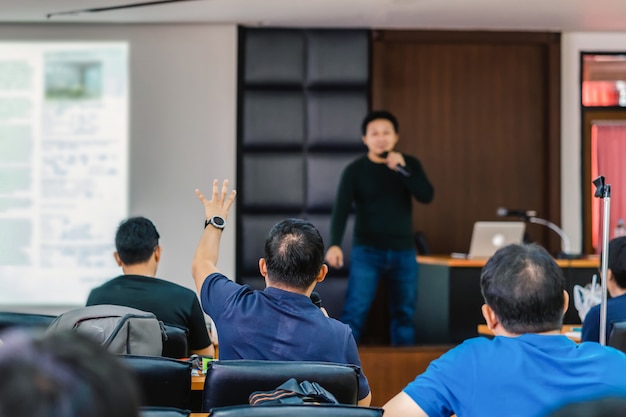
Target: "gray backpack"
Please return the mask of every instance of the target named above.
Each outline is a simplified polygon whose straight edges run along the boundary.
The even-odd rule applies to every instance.
[[[68,311],[58,316],[49,326],[46,333],[64,330],[72,330],[87,335],[101,344],[114,354],[126,354],[156,356],[161,356],[165,334],[163,323],[159,321],[153,313],[123,306],[111,305],[106,304],[83,307]]]

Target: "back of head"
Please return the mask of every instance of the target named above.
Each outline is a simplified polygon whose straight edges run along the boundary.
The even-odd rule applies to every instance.
[[[609,243],[608,248],[609,256],[607,266],[611,271],[618,286],[626,289],[626,236],[612,239]]]
[[[361,129],[364,136],[367,132],[367,127],[369,123],[373,121],[378,119],[382,119],[387,120],[392,123],[393,127],[394,127],[395,133],[398,133],[398,122],[395,116],[391,113],[387,111],[381,110],[377,110],[371,112],[367,114],[362,122]]]
[[[123,263],[127,265],[133,265],[147,261],[155,250],[159,243],[159,235],[153,223],[148,219],[144,217],[134,217],[124,220],[118,227],[115,240],[116,250]]]
[[[565,279],[561,270],[547,251],[537,244],[521,245],[507,245],[498,250],[487,262],[481,273],[481,290],[485,301],[493,310],[505,330],[516,334],[545,332],[560,329],[562,325],[564,302]]]
[[[115,357],[97,343],[75,332],[62,332],[36,336],[22,331],[15,331],[2,334],[3,343],[0,348],[0,417],[138,417],[139,403],[138,392],[134,378]]]
[[[310,222],[300,219],[285,219],[274,225],[270,230],[265,243],[265,259],[269,278],[272,282],[281,284],[285,286],[302,290],[307,289],[316,279],[322,267],[324,260],[324,245],[323,240],[317,229]]]

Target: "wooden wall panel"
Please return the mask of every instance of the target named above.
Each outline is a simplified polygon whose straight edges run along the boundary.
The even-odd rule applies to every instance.
[[[558,36],[547,34],[382,31],[375,33],[372,49],[372,108],[387,108],[398,116],[400,127],[399,150],[418,156],[435,187],[435,200],[429,205],[415,204],[414,215],[414,229],[423,231],[433,253],[466,252],[469,247],[472,226],[475,220],[498,220],[496,209],[501,207],[537,210],[538,216],[560,224],[559,134],[558,82]],[[542,226],[528,225],[529,236],[555,253],[561,248],[558,236]]]
[[[382,406],[399,392],[418,375],[425,371],[430,362],[438,358],[454,346],[435,346],[405,347],[400,348],[386,347],[358,347],[363,370],[368,379],[372,394],[372,406]]]

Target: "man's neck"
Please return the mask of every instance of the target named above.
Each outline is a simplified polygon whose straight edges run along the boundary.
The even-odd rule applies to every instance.
[[[544,332],[536,332],[518,333],[514,333],[510,332],[505,329],[501,325],[497,325],[493,330],[494,335],[499,336],[512,337],[516,337],[520,336],[524,334],[550,335],[560,335],[561,333],[560,329],[552,330]]]
[[[612,298],[615,298],[623,295],[626,294],[626,288],[623,288],[615,286],[615,287],[610,290],[612,291],[609,291]]]
[[[149,265],[143,264],[137,264],[133,265],[123,265],[122,268],[124,275],[140,275],[144,276],[153,277],[156,275],[156,270]]]
[[[266,287],[276,288],[281,290],[299,294],[304,295],[308,297],[310,297],[311,293],[313,290],[314,286],[311,287],[305,290],[304,290],[297,288],[291,287],[280,283],[268,282],[270,281],[266,282]]]

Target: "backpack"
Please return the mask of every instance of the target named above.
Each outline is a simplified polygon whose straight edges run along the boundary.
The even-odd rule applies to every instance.
[[[103,304],[83,307],[68,311],[58,316],[46,329],[46,333],[70,330],[84,334],[100,343],[114,354],[126,354],[156,356],[161,356],[165,331],[163,323],[152,313],[128,307]]]
[[[256,391],[249,395],[249,403],[254,406],[261,405],[296,404],[318,404],[322,403],[333,404],[339,404],[338,400],[328,391],[316,382],[303,381],[299,384],[295,378],[291,378],[275,389],[270,391]]]

